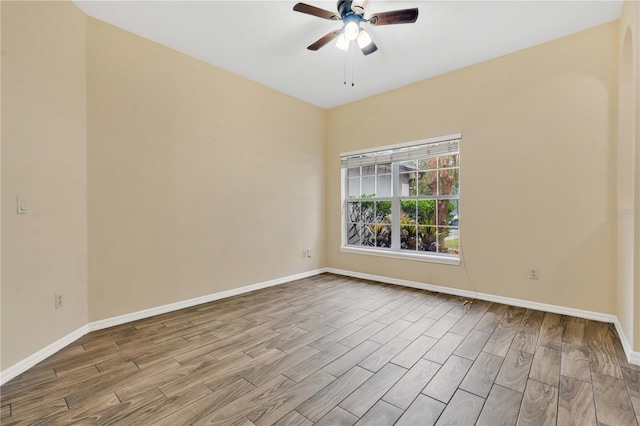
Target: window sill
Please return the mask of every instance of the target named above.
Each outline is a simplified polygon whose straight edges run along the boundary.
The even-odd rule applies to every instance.
[[[404,252],[352,247],[343,246],[340,248],[341,252],[364,255],[369,255],[417,261],[442,264],[457,266],[461,264],[461,258],[458,256],[434,255],[424,254],[416,254]]]

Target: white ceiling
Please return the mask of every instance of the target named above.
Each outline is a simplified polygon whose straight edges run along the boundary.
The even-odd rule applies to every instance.
[[[295,1],[76,1],[76,5],[89,15],[323,108],[331,108],[440,74],[535,45],[620,18],[623,0],[587,1],[367,1],[365,18],[376,12],[419,7],[417,23],[376,27],[364,24],[380,50],[366,57],[358,51],[346,53],[336,48],[333,42],[315,52],[306,50],[307,46],[328,32],[341,27],[341,23],[299,13],[292,10]],[[310,0],[304,2],[332,11],[336,10],[336,1]],[[344,86],[345,63],[350,70],[353,63],[355,86],[351,86],[351,71],[347,73],[348,84]]]

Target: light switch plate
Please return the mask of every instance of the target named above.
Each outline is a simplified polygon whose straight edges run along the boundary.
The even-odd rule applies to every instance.
[[[17,199],[17,213],[20,214],[26,214],[27,212],[27,202],[26,197],[22,196],[18,196]]]

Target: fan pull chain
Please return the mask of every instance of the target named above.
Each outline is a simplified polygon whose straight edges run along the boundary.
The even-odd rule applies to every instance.
[[[354,48],[352,49],[351,58],[351,69],[352,73],[351,78],[352,82],[351,86],[353,87],[355,86],[354,77],[354,73],[355,63],[354,58],[356,49]],[[356,44],[352,42],[351,44]]]
[[[343,77],[343,83],[346,87],[347,83],[347,63],[348,59],[347,58],[349,54],[351,57],[351,87],[355,87],[354,76],[355,61],[354,63],[355,47],[353,50],[352,48],[352,44],[354,43],[350,43],[349,48],[347,52],[345,52],[344,60]]]
[[[344,59],[343,76],[344,83],[343,83],[346,87],[347,81],[346,81],[347,79],[346,75],[347,73],[347,53],[345,53]]]

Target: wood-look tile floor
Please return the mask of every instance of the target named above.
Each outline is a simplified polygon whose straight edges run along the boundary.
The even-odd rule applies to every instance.
[[[477,300],[465,304],[463,298],[327,274],[102,330],[88,334],[0,388],[2,425],[25,424],[216,425],[452,425],[550,425],[638,425],[640,414],[640,367],[627,364],[615,329],[609,324]]]

